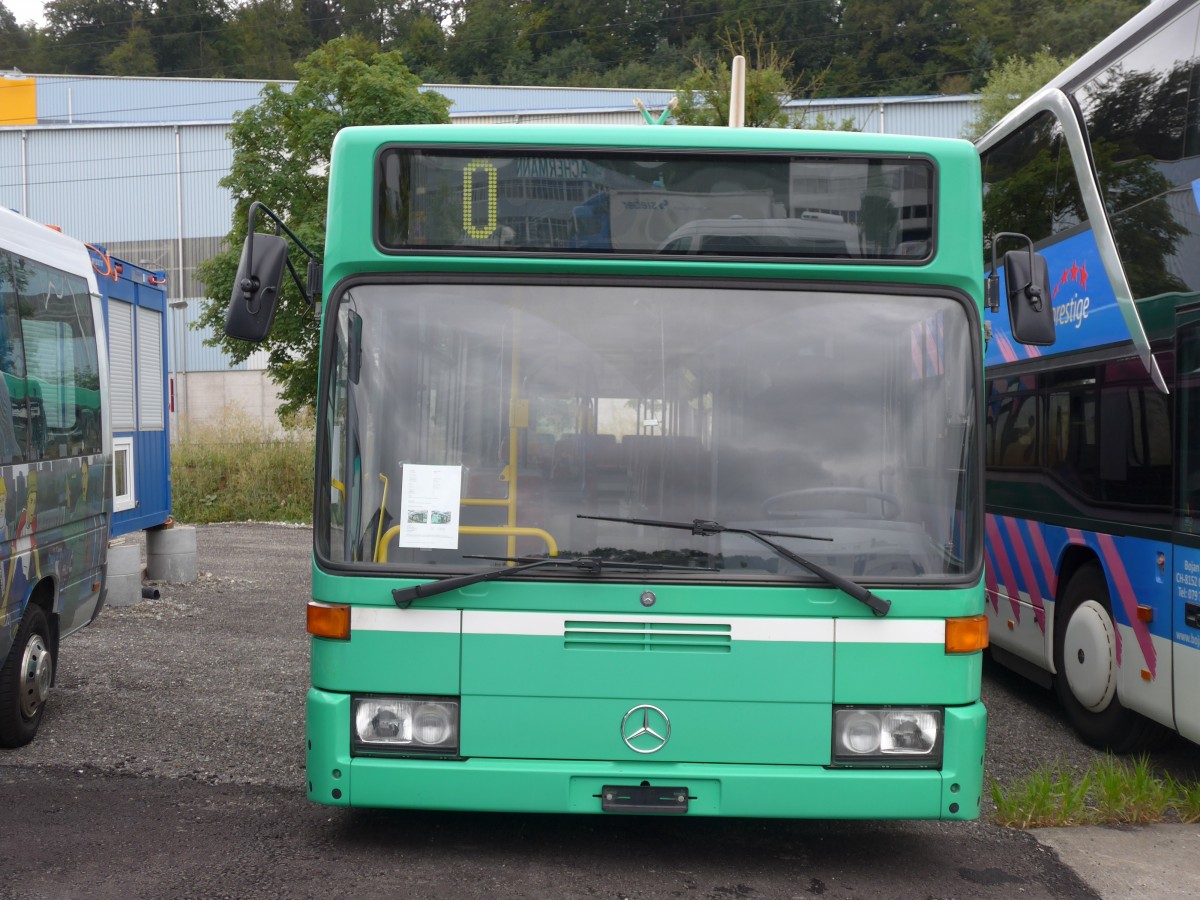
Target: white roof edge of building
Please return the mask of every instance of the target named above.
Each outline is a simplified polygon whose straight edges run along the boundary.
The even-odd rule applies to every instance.
[[[124,76],[56,73],[21,73],[27,78],[84,81],[147,81],[212,83],[263,84],[269,83],[288,84],[296,84],[296,79],[279,79],[261,78],[257,79],[216,77],[212,78],[145,75]]]
[[[157,128],[192,127],[203,126],[232,126],[232,120],[197,120],[188,121],[124,122],[120,121],[106,122],[40,122],[36,124],[18,125],[0,125],[0,133],[29,131],[35,129],[40,131],[55,130],[114,129]]]

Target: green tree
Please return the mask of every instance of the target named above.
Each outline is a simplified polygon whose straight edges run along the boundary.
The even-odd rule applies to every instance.
[[[527,42],[537,56],[548,55],[574,44],[582,48],[606,69],[646,56],[653,52],[659,38],[658,24],[663,5],[657,0],[529,0],[525,24]]]
[[[456,79],[469,83],[495,84],[500,83],[523,83],[533,56],[525,36],[525,6],[508,0],[472,0],[455,11],[452,20],[452,32],[446,43],[446,65]]]
[[[153,39],[149,31],[141,21],[141,15],[137,14],[131,27],[124,40],[101,59],[100,66],[103,73],[118,76],[139,76],[154,75],[158,73],[158,62],[155,55]]]
[[[291,79],[296,77],[295,61],[304,57],[311,49],[311,38],[303,8],[291,0],[252,0],[234,9],[228,28],[228,36],[226,72],[232,77],[262,79],[268,78]]]
[[[978,138],[1009,112],[1065,69],[1074,60],[1057,58],[1046,47],[1034,52],[1030,59],[1009,58],[991,70],[986,79],[980,94],[978,110],[965,135],[969,139]]]
[[[1071,57],[1083,54],[1148,4],[1146,0],[1066,0],[1066,2],[1045,2],[1038,4],[1020,32],[1024,46],[1046,46],[1052,54],[1061,57]]]
[[[929,93],[937,90],[946,78],[965,71],[972,41],[958,24],[957,17],[962,0],[855,0],[846,4],[841,32],[843,51],[831,65],[830,82],[842,96],[893,95]]]
[[[372,0],[342,0],[340,22],[341,32],[358,34],[385,49],[401,51],[409,68],[427,81],[443,80],[448,74],[445,63],[446,34],[441,23],[448,20],[452,11],[450,0],[400,0],[387,4],[381,4]]]
[[[226,0],[153,0],[153,11],[149,24],[158,60],[158,71],[161,75],[206,77],[222,75],[229,55],[226,46],[230,12]]]
[[[355,125],[448,122],[449,100],[434,92],[419,92],[420,82],[403,63],[399,53],[381,51],[363,38],[351,35],[331,41],[296,65],[299,80],[291,93],[272,83],[263,90],[260,102],[236,116],[229,135],[235,155],[230,173],[220,183],[231,191],[236,207],[225,251],[200,265],[198,272],[208,296],[199,320],[220,334],[212,342],[226,350],[236,362],[244,360],[256,347],[223,337],[223,323],[246,231],[249,204],[260,200],[279,215],[306,246],[317,252],[323,247],[330,152],[335,135],[342,128]],[[318,326],[302,296],[290,282],[285,284],[271,335],[263,346],[269,351],[268,369],[281,390],[282,416],[316,405]]]
[[[50,40],[45,61],[57,72],[76,74],[94,74],[103,71],[102,60],[125,40],[138,17],[148,18],[150,14],[149,0],[50,0],[44,8]]]
[[[679,103],[675,116],[677,123],[688,125],[728,125],[732,76],[729,60],[738,55],[746,58],[744,123],[748,127],[786,127],[790,121],[784,105],[797,91],[788,74],[792,61],[790,56],[782,56],[756,31],[740,30],[736,33],[727,31],[723,38],[724,58],[713,61],[702,55],[696,58],[694,72],[680,84],[676,91]]]
[[[29,51],[31,43],[31,36],[22,25],[17,22],[14,14],[0,1],[0,70],[18,69],[22,71],[32,71],[28,66]]]

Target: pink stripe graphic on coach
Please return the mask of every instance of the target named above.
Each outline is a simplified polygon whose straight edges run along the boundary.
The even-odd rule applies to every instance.
[[[1127,619],[1130,624],[1152,678],[1156,676],[1156,651],[1147,624],[1137,618],[1137,599],[1133,588],[1111,535],[1097,534],[1097,540],[1110,574],[1110,579],[1116,590]],[[1118,663],[1120,663],[1120,643],[1118,630]]]
[[[993,338],[995,341],[998,349],[1005,362],[1015,362],[1019,358],[1017,352],[1004,334],[998,332],[993,334]]]
[[[1003,585],[1013,611],[1015,622],[1020,623],[1020,609],[1016,578],[1001,537],[997,523],[997,517],[989,514],[986,518],[987,538],[995,557],[999,571],[1000,581]]]
[[[1019,568],[1034,609],[1035,619],[1040,629],[1044,634],[1045,628],[1045,609],[1039,586],[1017,523],[1015,519],[1005,517],[1003,521],[1014,549],[1017,564]]]
[[[990,601],[994,611],[998,612],[999,598],[998,584],[995,575],[995,564],[993,559],[985,567],[985,586],[986,598]]]
[[[1042,572],[1049,592],[1049,596],[1052,600],[1057,597],[1057,576],[1041,528],[1037,523],[1026,520],[1025,525],[1030,535],[1030,541]]]

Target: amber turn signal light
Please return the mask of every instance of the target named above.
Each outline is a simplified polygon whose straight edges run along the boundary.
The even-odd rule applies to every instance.
[[[313,636],[333,639],[346,640],[350,639],[350,609],[349,605],[323,603],[318,601],[310,601],[307,606],[307,632]]]
[[[988,623],[985,615],[946,619],[945,644],[945,652],[959,654],[981,651],[988,646]]]

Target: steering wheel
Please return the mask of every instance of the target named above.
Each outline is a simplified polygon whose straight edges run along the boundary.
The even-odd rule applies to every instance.
[[[901,513],[901,502],[895,494],[878,489],[843,486],[829,486],[792,490],[774,495],[763,501],[761,509],[764,516],[769,519],[796,519],[815,512],[839,512],[850,518],[882,518],[888,520],[896,519]],[[859,508],[843,509],[835,501],[833,506],[815,505],[808,501],[825,497],[832,501],[841,498],[853,500],[856,507],[861,507],[861,500],[877,500],[880,505],[880,515],[876,516]],[[797,506],[790,508],[780,506],[791,499],[803,501]]]

